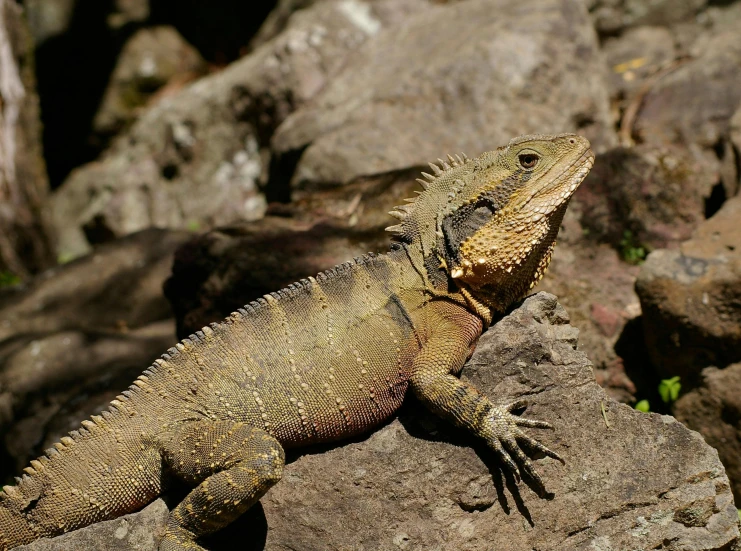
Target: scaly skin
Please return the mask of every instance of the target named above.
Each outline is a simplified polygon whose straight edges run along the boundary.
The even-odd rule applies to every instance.
[[[100,416],[95,416],[29,466],[16,487],[5,487],[0,507],[0,551],[134,511],[158,497],[174,474],[195,488],[172,512],[161,551],[201,550],[195,539],[223,527],[255,503],[281,477],[285,448],[345,438],[374,428],[398,410],[409,387],[431,410],[485,440],[515,474],[524,469],[541,484],[521,444],[555,458],[559,456],[522,432],[519,427],[549,427],[547,423],[516,417],[509,412],[520,405],[498,406],[456,377],[491,318],[525,294],[544,274],[568,200],[591,168],[593,157],[586,139],[573,135],[523,137],[476,159],[442,161],[422,183],[426,189],[415,201],[392,212],[402,223],[389,229],[397,235],[388,254],[365,256],[258,300],[178,344],[153,365]]]

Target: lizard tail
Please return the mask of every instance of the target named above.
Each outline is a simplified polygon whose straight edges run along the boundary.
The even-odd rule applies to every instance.
[[[38,536],[24,517],[20,509],[15,508],[16,503],[8,496],[5,496],[0,503],[0,551],[6,551],[19,545],[29,543],[37,538]]]

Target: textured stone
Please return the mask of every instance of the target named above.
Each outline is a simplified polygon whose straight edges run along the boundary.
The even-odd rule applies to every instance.
[[[182,86],[205,72],[205,63],[198,52],[182,38],[174,28],[166,26],[159,26],[139,30],[124,45],[110,78],[109,83],[93,122],[93,130],[99,139],[104,141],[120,131],[134,120],[159,89],[160,94],[168,92],[160,89],[169,83],[171,87]]]
[[[651,253],[642,267],[636,285],[644,316],[645,339],[653,362],[663,375],[680,375],[690,383],[696,379],[702,369],[709,366],[724,367],[731,363],[741,361],[741,245],[741,197],[735,197],[728,200],[718,213],[698,227],[691,239],[683,243],[678,250],[658,250]]]
[[[400,412],[399,417],[368,437],[292,456],[281,480],[248,515],[247,521],[229,529],[230,538],[206,543],[214,551],[233,549],[235,539],[243,540],[246,549],[311,551],[321,549],[471,551],[547,549],[557,551],[606,549],[727,550],[739,542],[738,519],[726,475],[716,453],[699,436],[670,417],[641,413],[609,399],[593,380],[588,359],[576,349],[577,330],[568,324],[568,316],[554,296],[543,293],[531,297],[484,335],[462,375],[500,404],[525,396],[531,403],[525,415],[554,423],[555,431],[527,430],[565,456],[565,465],[546,457],[534,461],[550,493],[540,498],[527,481],[519,484],[503,474],[492,453],[410,401]],[[101,528],[93,526],[81,531],[91,533],[89,542]],[[34,551],[53,549],[39,545]]]
[[[289,116],[277,131],[273,143],[284,169],[291,177],[295,189],[309,189],[347,183],[357,178],[423,165],[443,154],[463,151],[472,156],[507,142],[512,136],[529,133],[550,133],[577,130],[588,137],[599,150],[614,142],[602,59],[598,50],[596,36],[582,3],[561,0],[495,1],[470,0],[431,7],[397,25],[384,28],[355,55],[314,101]]]
[[[700,385],[679,398],[672,407],[672,411],[679,421],[701,434],[709,445],[716,449],[729,477],[735,498],[741,504],[741,392],[741,362],[722,369],[711,367],[702,370]]]
[[[741,64],[741,42],[738,38],[741,27],[741,18],[734,28],[703,37],[692,46],[693,57],[656,82],[644,99],[633,131],[640,141],[662,146],[669,144],[680,144],[688,146],[692,155],[701,155],[702,149],[711,150],[722,140],[728,129],[729,121],[741,102],[741,72],[728,69]]]
[[[295,14],[285,31],[224,70],[199,80],[175,95],[164,97],[145,113],[100,159],[74,171],[53,196],[54,224],[59,237],[59,251],[66,259],[86,253],[96,244],[149,227],[205,229],[239,220],[260,218],[266,206],[260,187],[267,181],[270,162],[269,142],[274,129],[290,112],[313,97],[342,66],[347,56],[375,34],[386,22],[363,10],[360,2],[325,2]],[[392,13],[397,19],[403,17],[404,9]],[[280,187],[279,182],[271,182],[270,187]]]

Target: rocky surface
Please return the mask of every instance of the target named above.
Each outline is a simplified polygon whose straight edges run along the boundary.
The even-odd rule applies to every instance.
[[[149,364],[176,340],[169,306],[162,294],[162,284],[170,269],[173,252],[189,236],[183,233],[147,230],[101,248],[90,256],[46,272],[25,289],[0,294],[0,455],[3,459],[0,477],[4,478],[21,469],[29,458],[38,454],[61,436],[78,426],[80,419],[102,408]]]
[[[547,484],[547,493],[539,497],[528,482],[517,484],[502,472],[493,455],[412,402],[403,407],[399,417],[371,435],[357,441],[293,456],[281,482],[266,495],[231,538],[251,534],[247,549],[284,550],[342,549],[511,550],[663,549],[680,551],[729,549],[739,543],[738,518],[726,476],[716,454],[699,436],[668,416],[641,413],[609,399],[594,381],[587,357],[576,349],[578,331],[568,324],[568,315],[552,295],[541,293],[530,298],[484,335],[462,375],[501,404],[526,395],[531,403],[525,415],[553,422],[556,431],[539,431],[538,438],[564,455],[565,465],[546,457],[534,462]],[[137,529],[140,523],[157,528],[167,514],[159,501],[138,515],[100,525],[23,548],[36,551],[62,548],[75,542],[109,542],[120,524],[126,523],[128,533]],[[211,549],[233,549],[233,540],[209,543]],[[117,549],[156,549],[151,545],[128,546],[119,538]]]
[[[125,137],[117,141],[100,160],[81,168],[71,175],[53,198],[54,223],[59,235],[59,252],[66,257],[74,257],[89,251],[92,245],[148,227],[189,228],[203,229],[237,220],[260,218],[265,210],[265,202],[259,188],[268,178],[270,156],[267,147],[274,128],[293,110],[310,99],[326,85],[327,79],[339,70],[347,56],[378,31],[385,22],[372,16],[353,3],[321,3],[295,16],[283,33],[223,71],[200,80],[173,97],[163,98],[137,121]],[[402,2],[386,14],[389,20],[401,20],[414,2]]]
[[[148,102],[155,100],[154,95],[170,94],[206,72],[206,64],[202,57],[172,26],[157,26],[139,30],[124,45],[118,57],[116,66],[111,74],[109,83],[93,122],[93,131],[97,139],[103,141],[120,132],[135,119]],[[165,86],[169,87],[165,90],[160,90]]]
[[[645,337],[652,360],[664,376],[680,375],[691,384],[703,368],[709,366],[724,367],[741,359],[741,224],[741,197],[734,197],[726,202],[717,214],[699,226],[691,238],[675,250],[656,250],[649,255],[639,275],[636,286],[643,310]]]
[[[678,399],[671,409],[679,421],[701,434],[707,443],[717,449],[722,462],[732,483],[732,489],[737,502],[741,504],[741,392],[741,363],[735,363],[722,370],[711,366],[701,372],[701,385]]]
[[[272,143],[282,165],[300,155],[290,178],[294,188],[306,190],[347,183],[359,177],[423,165],[445,153],[465,151],[470,157],[507,142],[513,135],[578,130],[592,140],[599,151],[613,142],[604,69],[595,34],[583,5],[559,0],[515,2],[508,0],[471,0],[432,7],[406,20],[403,25],[384,29],[352,58],[347,65],[311,103],[291,115],[277,130]],[[431,41],[429,31],[435,28],[435,39]]]

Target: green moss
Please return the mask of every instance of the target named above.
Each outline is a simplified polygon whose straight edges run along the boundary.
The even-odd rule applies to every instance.
[[[646,247],[639,243],[633,234],[630,230],[626,230],[623,232],[623,236],[619,244],[621,257],[626,263],[639,265],[643,263],[648,253]]]

